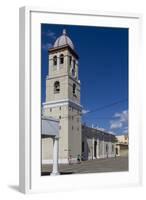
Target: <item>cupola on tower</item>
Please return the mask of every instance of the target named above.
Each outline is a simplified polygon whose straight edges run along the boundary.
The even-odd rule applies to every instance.
[[[79,57],[76,51],[73,43],[66,33],[66,30],[63,30],[62,35],[56,39],[55,43],[54,43],[53,47],[48,50],[48,74],[46,78],[46,100],[43,106],[44,115],[55,118],[60,120],[60,128],[59,151],[59,163],[68,163],[69,161],[76,162],[79,155],[81,156],[81,112],[82,108],[80,104],[80,83],[78,73],[78,61]],[[52,160],[52,139],[47,138],[43,142],[42,147],[43,163],[50,163]],[[49,155],[48,152],[48,145],[49,147]]]

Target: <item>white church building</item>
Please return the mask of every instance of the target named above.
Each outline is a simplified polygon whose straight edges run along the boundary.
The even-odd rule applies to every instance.
[[[46,78],[46,99],[42,106],[43,108],[43,116],[50,117],[59,120],[60,124],[59,143],[59,163],[77,162],[77,158],[81,158],[82,160],[104,158],[111,157],[115,156],[115,136],[111,134],[105,133],[101,131],[95,130],[93,132],[93,129],[88,127],[82,126],[81,121],[82,107],[80,103],[80,83],[78,71],[78,62],[79,56],[75,50],[74,45],[70,38],[67,35],[66,31],[64,29],[61,36],[57,38],[52,48],[48,50],[48,66],[48,74]],[[52,163],[53,151],[53,143],[51,138],[42,138],[42,164]]]

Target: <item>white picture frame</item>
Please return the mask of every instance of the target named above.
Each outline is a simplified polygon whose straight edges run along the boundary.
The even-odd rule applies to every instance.
[[[142,177],[142,148],[140,126],[140,117],[141,113],[140,102],[141,102],[140,95],[140,90],[138,82],[140,78],[141,61],[140,57],[141,33],[141,23],[142,17],[140,14],[120,13],[89,11],[60,11],[43,8],[24,7],[20,9],[20,139],[19,143],[20,145],[19,149],[20,155],[19,159],[20,171],[19,177],[20,181],[19,187],[21,192],[26,193],[57,191],[66,191],[83,188],[86,189],[104,187],[110,187],[140,185]],[[40,170],[40,116],[40,68],[41,70],[40,61],[40,25],[41,23],[85,25],[93,26],[120,27],[125,27],[129,28],[129,131],[129,171],[127,172],[106,173],[77,175],[69,176],[71,175],[52,177],[41,177]]]

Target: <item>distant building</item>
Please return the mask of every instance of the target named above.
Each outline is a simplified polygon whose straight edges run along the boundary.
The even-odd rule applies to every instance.
[[[78,158],[86,160],[87,159],[104,158],[111,157],[115,156],[115,136],[98,130],[81,125],[81,119],[82,107],[80,104],[80,82],[78,72],[78,61],[79,57],[70,38],[67,35],[66,31],[64,29],[61,36],[57,38],[52,48],[49,49],[49,54],[48,58],[49,68],[48,76],[46,78],[46,99],[43,105],[42,112],[43,110],[43,116],[52,117],[60,121],[59,156],[59,163],[63,163],[76,162]],[[42,163],[46,164],[52,162],[53,146],[52,140],[49,138],[42,138]]]
[[[116,137],[118,141],[118,143],[124,144],[128,144],[128,135],[118,135],[120,136],[116,136]]]
[[[116,155],[119,156],[128,156],[128,144],[129,142],[128,135],[118,135],[120,136],[116,136],[117,140],[116,147]]]

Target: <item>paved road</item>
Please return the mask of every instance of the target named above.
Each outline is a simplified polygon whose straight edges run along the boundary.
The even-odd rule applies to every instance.
[[[72,165],[66,164],[59,164],[59,172],[62,174],[69,174],[86,173],[92,173],[109,172],[115,172],[124,171],[128,171],[128,157],[117,157],[117,158],[99,159],[93,160],[83,161],[79,164],[70,164]],[[50,175],[50,173],[52,170],[52,165],[43,165],[42,168],[42,175]]]

